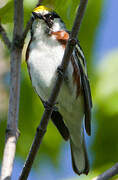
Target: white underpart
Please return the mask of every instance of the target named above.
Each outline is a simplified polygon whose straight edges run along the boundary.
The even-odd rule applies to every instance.
[[[48,36],[47,37],[45,33],[47,26],[43,21],[44,20],[36,20],[33,24],[33,29],[35,29],[34,34],[33,41],[30,46],[30,52],[28,61],[28,65],[30,68],[30,73],[33,85],[38,94],[41,98],[41,99],[45,101],[48,100],[55,82],[57,74],[56,75],[57,68],[61,63],[63,58],[64,50],[63,48],[58,41],[56,41],[54,36],[52,37]],[[83,99],[81,96],[76,99],[76,86],[73,85],[73,81],[72,77],[73,69],[71,62],[70,62],[68,67],[67,70],[66,74],[68,78],[68,82],[63,83],[57,102],[60,103],[56,106],[58,106],[60,112],[64,118],[65,123],[67,126],[69,130],[71,137],[73,143],[76,148],[77,146],[77,153],[75,154],[76,158],[75,162],[79,168],[80,172],[84,169],[85,165],[84,154],[82,146],[83,140],[83,130],[82,126],[84,114],[83,105]],[[59,20],[57,19],[53,27],[53,30],[56,31],[62,30],[62,26],[59,24]]]

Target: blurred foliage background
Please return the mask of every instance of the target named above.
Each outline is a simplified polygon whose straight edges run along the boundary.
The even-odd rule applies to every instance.
[[[96,33],[100,23],[102,15],[102,9],[105,1],[99,0],[89,0],[87,8],[81,27],[79,38],[80,43],[84,51],[87,60],[88,74],[91,84],[93,101],[94,109],[93,107],[92,130],[92,136],[87,138],[87,142],[89,154],[91,165],[91,169],[90,173],[87,177],[85,176],[78,177],[76,176],[72,179],[91,179],[96,176],[102,173],[106,169],[111,167],[116,162],[118,162],[118,145],[117,141],[118,137],[118,90],[118,85],[117,81],[118,73],[118,51],[116,50],[108,53],[103,59],[96,63],[95,64],[94,57],[94,44],[96,37]],[[20,107],[19,120],[19,129],[21,133],[17,144],[17,148],[16,157],[24,161],[28,152],[34,136],[35,134],[36,128],[41,118],[44,109],[38,97],[35,93],[33,89],[29,78],[25,61],[25,54],[30,35],[28,34],[24,47],[22,63],[21,82]],[[0,38],[0,160],[2,160],[2,156],[4,147],[5,131],[6,126],[8,105],[9,89],[10,84],[9,81],[9,53]],[[37,170],[37,166],[41,166],[40,159],[43,161],[48,158],[55,167],[59,170],[60,152],[66,145],[50,120],[47,132],[44,138],[39,152],[34,165],[34,170]],[[44,0],[43,4],[54,9],[62,18],[66,24],[67,28],[71,30],[75,16],[79,0]],[[9,38],[12,39],[13,21],[13,12],[14,8],[13,4],[13,0],[0,0],[0,18],[1,22],[4,26],[8,33]],[[37,0],[24,0],[24,26],[25,26],[30,17],[32,9],[36,6]],[[67,152],[61,156],[68,156]],[[62,179],[69,176],[63,176]],[[45,167],[48,168],[46,164],[45,163]],[[115,177],[111,179],[118,179]],[[40,170],[38,173],[41,174]],[[64,167],[65,169],[68,167]]]

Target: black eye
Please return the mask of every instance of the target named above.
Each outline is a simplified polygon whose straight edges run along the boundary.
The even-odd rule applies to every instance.
[[[44,19],[47,24],[49,28],[51,28],[53,24],[53,19],[54,19],[52,15],[53,14],[46,14],[45,16],[44,14]]]
[[[53,20],[55,18],[51,15],[53,14],[49,14],[45,15],[45,18],[48,20]]]
[[[52,21],[54,18],[51,14],[49,17]]]

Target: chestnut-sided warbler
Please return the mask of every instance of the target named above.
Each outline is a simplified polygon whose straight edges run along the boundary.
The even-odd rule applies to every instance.
[[[85,57],[78,42],[72,54],[71,58],[64,77],[64,81],[57,100],[56,108],[53,109],[51,116],[52,120],[61,134],[65,140],[70,140],[71,151],[72,157],[72,163],[74,171],[79,175],[83,173],[88,175],[89,166],[84,137],[84,123],[86,131],[89,136],[91,132],[90,128],[91,114],[92,103],[89,82],[87,76]],[[48,99],[50,95],[55,82],[57,77],[57,70],[61,63],[64,53],[65,48],[69,37],[69,33],[66,28],[64,23],[56,12],[44,6],[38,6],[32,11],[33,23],[31,29],[31,39],[28,46],[26,54],[26,60],[30,77],[34,88],[36,92],[39,96],[44,106]]]

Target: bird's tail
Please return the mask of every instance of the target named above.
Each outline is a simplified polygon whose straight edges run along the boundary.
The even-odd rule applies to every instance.
[[[79,175],[81,174],[85,174],[87,175],[89,171],[89,165],[88,158],[86,150],[84,136],[81,143],[79,142],[75,144],[76,143],[73,143],[72,139],[70,139],[71,153],[72,157],[72,161],[73,169],[75,172],[76,173]]]

